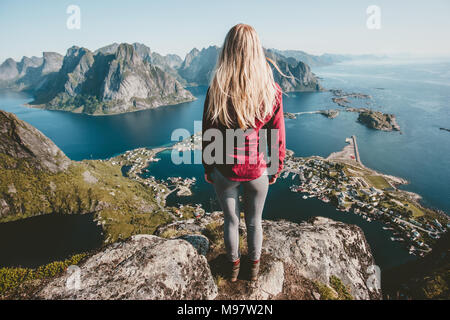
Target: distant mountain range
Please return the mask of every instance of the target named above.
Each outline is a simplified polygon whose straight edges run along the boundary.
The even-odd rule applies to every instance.
[[[176,54],[160,55],[141,43],[127,44],[114,43],[93,51],[75,46],[68,49],[65,56],[52,52],[44,52],[42,57],[23,57],[19,63],[10,58],[0,64],[0,88],[31,92],[35,99],[31,104],[44,108],[98,115],[128,112],[191,101],[195,97],[184,87],[189,86],[208,86],[221,48],[213,46],[199,50],[195,48],[188,53],[184,60]],[[350,56],[325,54],[320,56],[311,55],[302,51],[266,49],[266,56],[274,60],[286,77],[282,76],[274,69],[274,77],[285,92],[300,91],[318,91],[322,89],[318,79],[309,67],[327,65],[355,58]]]
[[[275,81],[279,84],[283,90],[287,92],[300,91],[319,91],[323,89],[320,84],[318,79],[307,64],[292,57],[286,57],[270,49],[265,51],[266,56],[276,62],[277,65],[284,75],[282,75],[272,66]]]
[[[383,59],[387,57],[385,56],[366,54],[355,55],[343,54],[331,54],[327,53],[320,55],[312,55],[300,50],[285,50],[269,49],[275,52],[286,57],[295,59],[303,62],[308,65],[312,67],[316,67],[325,66],[347,61],[356,60],[366,60],[370,59],[372,60]]]

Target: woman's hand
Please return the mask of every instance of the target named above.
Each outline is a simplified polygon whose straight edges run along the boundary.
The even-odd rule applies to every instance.
[[[277,179],[277,176],[276,175],[273,175],[269,176],[269,185],[271,185],[275,183]]]
[[[209,184],[213,184],[213,180],[211,179],[210,174],[206,173],[205,174],[205,178],[206,182],[211,183]]]

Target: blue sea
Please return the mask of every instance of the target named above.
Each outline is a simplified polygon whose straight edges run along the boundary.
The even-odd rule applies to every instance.
[[[320,155],[325,157],[345,146],[345,138],[356,134],[362,163],[381,172],[405,178],[411,183],[401,188],[421,194],[424,205],[450,212],[450,133],[439,128],[450,128],[450,61],[408,61],[380,60],[376,61],[356,61],[313,69],[325,88],[370,94],[373,100],[353,99],[351,105],[355,107],[367,107],[396,115],[402,132],[383,132],[369,129],[356,121],[358,114],[342,111],[336,119],[329,119],[319,114],[306,114],[294,119],[286,119],[287,147],[300,156]],[[14,113],[40,130],[51,139],[73,160],[92,159],[104,159],[138,147],[155,147],[169,144],[172,131],[178,128],[184,128],[194,133],[194,120],[201,121],[206,87],[189,88],[198,99],[189,103],[126,114],[111,116],[92,116],[27,108],[23,105],[31,100],[29,96],[20,93],[0,92],[0,109]],[[388,240],[391,235],[379,222],[369,223],[358,216],[337,211],[332,206],[315,199],[302,199],[300,195],[290,192],[288,188],[292,181],[288,179],[280,181],[270,188],[264,214],[264,219],[286,219],[299,222],[314,216],[324,216],[337,220],[358,225],[363,229],[374,253],[376,262],[383,270],[416,258],[409,255],[402,245]],[[203,171],[201,165],[174,165],[170,160],[170,152],[160,154],[161,161],[150,165],[150,174],[162,179],[172,176],[197,177],[197,183],[193,188],[193,197],[178,197],[171,195],[168,199],[169,204],[186,203],[202,203],[206,210],[217,208],[212,187],[203,181]],[[284,97],[284,111],[294,112],[341,108],[331,101],[332,93],[326,91],[315,93],[290,93]]]

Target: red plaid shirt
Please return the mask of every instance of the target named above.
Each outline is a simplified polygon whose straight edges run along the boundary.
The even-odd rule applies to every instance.
[[[205,131],[212,128],[217,129],[222,133],[223,141],[223,161],[219,164],[216,163],[210,164],[205,163],[203,156],[202,158],[205,171],[205,175],[208,175],[215,166],[224,176],[233,181],[250,181],[259,178],[264,172],[268,166],[264,158],[264,154],[258,149],[260,140],[259,133],[260,129],[267,129],[267,146],[270,155],[273,150],[278,150],[278,169],[275,175],[277,177],[282,169],[286,151],[285,127],[282,98],[282,91],[277,83],[277,92],[276,101],[273,107],[272,113],[267,116],[263,121],[256,120],[256,127],[246,136],[244,144],[240,146],[233,143],[233,153],[227,153],[226,146],[226,127],[217,122],[213,123],[207,116],[208,95],[209,89],[205,100],[202,127],[202,137]],[[277,146],[271,146],[271,142],[270,129],[278,129]],[[211,142],[203,139],[202,146],[202,152],[207,146],[214,141],[214,137]],[[233,164],[226,164],[226,158],[233,159]],[[239,129],[237,127],[229,129]]]

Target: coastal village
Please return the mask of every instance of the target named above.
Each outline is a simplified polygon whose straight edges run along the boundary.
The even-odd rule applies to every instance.
[[[336,206],[339,212],[357,214],[369,222],[379,220],[387,224],[383,228],[392,232],[391,240],[403,242],[411,254],[422,256],[430,252],[435,241],[441,237],[450,227],[450,222],[448,217],[445,213],[425,208],[417,201],[421,198],[417,194],[397,189],[398,185],[408,183],[404,179],[381,174],[364,166],[360,161],[355,136],[347,139],[348,144],[342,151],[331,154],[328,158],[314,157],[303,158],[294,156],[292,152],[288,153],[281,177],[285,179],[289,178],[294,182],[290,188],[292,192],[297,192],[305,199],[316,197],[324,202],[331,202]]]
[[[188,196],[192,195],[191,186],[197,182],[195,177],[190,178],[172,177],[168,176],[167,180],[163,181],[159,181],[153,176],[144,174],[148,172],[148,167],[150,163],[162,160],[156,157],[158,153],[175,148],[176,145],[170,147],[164,147],[151,149],[147,148],[140,148],[128,151],[122,154],[107,160],[112,164],[122,167],[122,174],[141,183],[146,186],[153,189],[156,194],[156,201],[161,209],[169,209],[169,212],[175,220],[186,218],[202,216],[205,212],[203,208],[199,204],[189,205],[180,205],[179,208],[166,208],[166,198],[175,191],[177,196]]]

